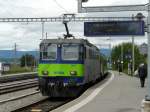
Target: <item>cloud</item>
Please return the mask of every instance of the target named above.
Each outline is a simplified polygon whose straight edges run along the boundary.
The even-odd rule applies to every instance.
[[[50,17],[59,16],[67,11],[67,12],[72,13],[77,12],[77,1],[75,0],[62,0],[57,0],[57,2],[62,6],[60,7],[54,0],[6,0],[0,0],[0,13],[1,17]],[[0,49],[13,49],[14,47],[14,43],[17,43],[19,51],[20,50],[27,50],[38,49],[42,33],[41,31],[42,27],[41,28],[41,23],[0,23],[0,43],[1,41]],[[72,34],[78,38],[85,38],[89,40],[93,43],[95,44],[100,43],[109,43],[104,39],[109,37],[92,38],[84,37],[83,32],[83,23],[72,22],[68,24],[68,25],[71,34]],[[61,36],[61,38],[64,33],[66,33],[64,25],[60,22],[57,22],[53,23],[45,23],[45,30],[48,34],[48,38],[56,38]],[[79,14],[76,16],[107,16],[105,17],[112,16],[130,16],[134,13],[132,12],[127,12],[123,13],[103,13],[83,14]],[[102,1],[100,0],[89,0],[90,5],[92,5],[92,1],[96,3],[97,4],[105,5],[120,4],[122,0],[118,0],[114,2],[115,1],[109,0]],[[143,3],[147,1],[145,0],[125,0],[127,1],[123,1],[123,3],[127,4],[131,2],[134,3]],[[114,44],[114,45],[119,43],[120,42],[129,40],[121,37],[115,37],[117,38],[112,38],[116,41],[112,43]],[[143,38],[137,39],[141,41],[139,42],[145,41],[143,42],[147,41],[145,36],[143,40]]]
[[[63,0],[63,3],[61,0],[57,0],[57,2],[55,2],[56,0],[25,0],[0,0],[0,5],[1,15],[4,17],[43,17],[58,16],[62,14],[67,12],[64,10],[66,10],[71,13],[76,12],[77,12],[77,4],[76,0]],[[65,8],[63,9],[56,3],[62,4],[60,5],[63,7]],[[67,5],[67,4],[71,4],[72,5]]]

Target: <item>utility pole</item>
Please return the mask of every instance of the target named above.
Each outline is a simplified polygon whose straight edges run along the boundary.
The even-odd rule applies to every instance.
[[[110,44],[109,44],[109,49],[110,49],[110,57],[109,58],[110,58],[110,69],[112,69],[112,60],[111,60],[111,42],[110,42]],[[110,40],[111,41],[111,40]]]
[[[47,38],[47,31],[46,33],[46,40]]]
[[[42,22],[42,41],[44,38],[44,30],[45,32],[44,26],[44,22]]]
[[[109,68],[111,69],[112,68],[112,64],[111,55],[111,37],[108,37],[110,38],[106,40],[109,40],[109,48],[110,52],[109,61]]]
[[[134,48],[135,50],[134,45],[134,36],[132,36],[132,77],[134,73],[135,58],[135,51]]]
[[[25,54],[25,67],[27,70],[27,54]]]
[[[14,65],[17,65],[17,44],[15,42],[14,47]]]

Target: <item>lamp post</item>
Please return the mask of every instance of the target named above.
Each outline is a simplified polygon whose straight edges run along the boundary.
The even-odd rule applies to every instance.
[[[134,48],[135,50],[134,45],[134,36],[132,36],[132,76],[134,73],[135,65],[134,67],[135,63],[135,52]],[[142,13],[138,13],[135,17],[138,21],[140,21],[144,19],[142,18],[146,18],[145,17]],[[134,20],[134,15],[132,15],[133,20]]]
[[[134,43],[134,36],[132,36],[132,63],[131,67],[132,65],[131,73],[133,77],[134,71],[134,69],[135,65],[134,67],[135,63],[135,56]],[[137,19],[140,20],[144,17],[143,16],[142,13],[138,13],[136,16]],[[134,13],[132,16],[132,20],[134,20]]]
[[[111,55],[111,38],[110,36],[107,40],[109,41],[109,48],[110,52],[109,61],[109,68],[111,69],[112,68],[112,64]]]
[[[120,60],[118,58],[117,62],[118,70],[119,71]]]
[[[135,50],[134,45],[134,36],[132,36],[132,77],[134,73],[134,68],[135,66],[134,67],[135,63],[135,52],[134,48]]]
[[[135,63],[135,52],[134,48],[135,50],[134,45],[134,36],[132,36],[132,71],[131,71],[133,76],[134,72],[135,66],[134,67]],[[144,19],[142,18],[146,18],[145,17],[142,13],[138,13],[135,17],[138,21],[140,21]],[[134,20],[134,15],[132,15],[133,20]]]
[[[121,60],[122,70],[123,72],[123,60],[124,62],[123,55],[124,55],[123,50],[123,43],[121,46]]]

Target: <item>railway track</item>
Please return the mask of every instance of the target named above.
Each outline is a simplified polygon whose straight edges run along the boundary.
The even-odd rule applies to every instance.
[[[51,99],[53,98],[48,98],[46,99],[31,105],[24,108],[19,109],[12,112],[48,112],[61,106],[69,102],[70,101],[74,100],[69,98],[68,99],[64,98],[59,98]]]
[[[0,86],[0,95],[5,96],[5,93],[10,93],[15,95],[12,97],[9,97],[9,95],[6,99],[2,98],[0,101],[0,112],[8,112],[12,111],[17,112],[33,112],[37,110],[38,109],[42,110],[42,112],[46,112],[47,110],[51,110],[59,106],[60,106],[69,101],[70,100],[62,99],[64,100],[50,99],[49,98],[41,95],[40,91],[37,91],[36,87],[37,89],[38,84],[38,80],[36,77],[35,79],[31,79],[25,80],[15,81],[7,83],[1,83]],[[17,92],[17,91],[29,89],[29,88],[33,88],[35,89],[31,92],[26,92],[26,95],[23,91],[22,93],[24,94],[17,96],[15,96],[16,95],[12,92]]]
[[[16,96],[6,98],[2,100],[0,100],[0,112],[32,112],[47,112],[52,110],[68,102],[74,100],[72,99],[62,99],[58,98],[56,99],[52,99],[48,97],[42,96],[40,92],[41,91],[37,91],[36,86],[33,90],[32,92],[31,89],[27,92],[22,92],[22,95],[20,94],[15,97]],[[1,84],[0,87],[1,88],[0,92],[3,93],[5,92],[1,92],[1,90],[6,90],[10,92],[10,90],[12,91],[16,91],[16,87],[18,91],[19,89],[18,88],[24,89],[21,87],[24,85],[31,85],[33,86],[34,83],[37,83],[38,86],[38,80],[36,79],[31,79],[29,80],[25,80],[21,82],[19,80],[18,82],[6,83]],[[15,89],[10,89],[9,91],[9,88],[13,88]],[[99,82],[98,80],[97,84]],[[29,89],[30,87],[32,86],[29,86]],[[8,89],[8,90],[6,89],[7,87]]]
[[[7,83],[1,83],[0,86],[0,96],[2,94],[11,92],[20,90],[34,87],[38,86],[38,79],[27,79],[29,80],[24,80],[11,82]]]
[[[21,108],[25,107],[29,105],[31,105],[35,103],[39,102],[48,98],[49,97],[45,97],[41,95],[39,91],[32,91],[32,92],[20,95],[20,96],[13,97],[1,100],[0,103],[0,112],[11,112],[15,110],[17,110]]]
[[[36,103],[20,109],[13,111],[14,112],[48,112],[52,110],[57,108],[58,107],[63,105],[75,99],[76,98],[52,98],[54,99],[50,98],[47,98],[47,99],[40,101]],[[81,94],[81,96],[84,91],[85,91],[90,87],[102,81],[100,80],[98,80],[98,81],[91,85],[88,85],[85,89]],[[107,73],[104,78],[104,80],[107,76]]]
[[[48,97],[44,96],[41,95],[40,91],[36,91],[35,87],[34,89],[30,91],[32,92],[27,91],[29,92],[22,92],[22,94],[12,96],[12,97],[7,96],[7,98],[2,98],[4,99],[0,100],[0,112],[37,112],[37,110],[41,110],[41,112],[46,112],[54,109],[66,103],[72,99],[59,99],[61,98],[56,99],[52,99]]]
[[[21,73],[8,75],[0,76],[0,83],[6,83],[16,81],[24,80],[37,78],[38,76],[37,77],[37,72],[30,72],[26,73]]]

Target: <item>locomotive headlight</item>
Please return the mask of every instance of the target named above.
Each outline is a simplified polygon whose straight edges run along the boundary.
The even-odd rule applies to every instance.
[[[44,75],[48,75],[49,72],[47,71],[42,71],[43,76]]]
[[[70,71],[70,75],[74,75],[73,76],[77,75],[77,72],[75,71]]]

